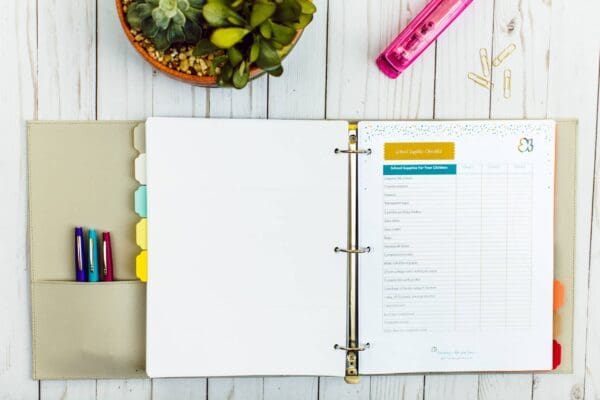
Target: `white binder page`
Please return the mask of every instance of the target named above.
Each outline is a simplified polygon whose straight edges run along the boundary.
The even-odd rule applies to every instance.
[[[372,251],[359,258],[359,332],[361,341],[370,343],[371,347],[360,354],[359,367],[361,374],[419,372],[549,370],[552,366],[553,227],[555,144],[555,123],[551,121],[455,121],[415,122],[365,122],[359,124],[359,146],[372,149],[372,154],[359,157],[359,236],[361,246],[370,246]]]
[[[344,375],[345,353],[334,349],[335,343],[346,343],[346,257],[334,252],[334,247],[344,243],[347,235],[347,160],[343,155],[335,154],[333,149],[347,147],[348,127],[344,121],[229,120],[152,118],[146,123],[148,220],[147,353],[147,374],[152,377],[264,375]]]

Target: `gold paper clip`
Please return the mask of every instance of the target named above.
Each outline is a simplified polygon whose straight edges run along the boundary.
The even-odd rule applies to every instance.
[[[471,72],[469,73],[468,73],[467,77],[478,85],[483,87],[487,89],[490,89],[493,85],[491,81],[484,77],[475,73]]]
[[[511,97],[512,91],[512,72],[510,69],[506,69],[504,72],[503,88],[503,92],[504,98],[508,99]]]
[[[489,77],[491,68],[490,65],[490,61],[488,55],[487,49],[481,47],[480,52],[480,57],[482,69],[483,76],[485,77]]]
[[[493,59],[492,64],[493,66],[497,67],[503,63],[516,49],[516,44],[512,43],[505,48]]]

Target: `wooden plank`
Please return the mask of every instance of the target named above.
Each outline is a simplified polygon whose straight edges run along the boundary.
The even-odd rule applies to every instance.
[[[467,79],[467,73],[473,72],[483,75],[479,51],[486,48],[491,62],[494,2],[486,1],[483,2],[474,2],[444,34],[437,42],[436,71],[435,82],[435,119],[489,119],[490,90],[477,85]],[[426,400],[435,399],[457,398],[464,399],[476,399],[478,395],[479,379],[478,374],[444,374],[425,376],[425,396]]]
[[[152,112],[152,69],[135,50],[122,30],[113,1],[99,1],[97,5],[98,18],[97,23],[97,72],[98,76],[97,91],[97,111],[98,119],[145,119]]]
[[[276,400],[280,399],[293,400],[314,400],[318,398],[319,379],[315,377],[283,377],[281,378],[264,378],[263,392],[264,400]]]
[[[492,79],[493,83],[490,116],[494,118],[542,118],[546,116],[546,109],[548,73],[547,56],[550,39],[550,4],[544,2],[511,0],[495,2],[493,48],[492,59],[511,44],[516,44],[516,49],[509,58],[499,66],[492,69]],[[532,395],[533,375],[529,373],[521,374],[485,374],[480,377],[480,398],[500,398],[529,399]],[[506,70],[512,71],[512,92],[509,98],[505,97],[503,78]]]
[[[598,375],[600,372],[600,347],[594,344],[600,343],[600,294],[598,288],[600,288],[600,272],[598,268],[600,262],[600,186],[595,185],[594,190],[594,197],[592,227],[590,277],[589,281],[588,320],[586,357],[585,394],[587,398],[592,399],[600,397],[600,379]],[[597,101],[597,111],[596,118],[597,122],[596,131],[596,139],[600,133],[600,101]],[[596,177],[600,176],[600,151],[596,150],[595,175]],[[582,399],[580,385],[575,390],[571,390],[572,398]],[[598,89],[598,99],[600,99],[600,83]],[[598,139],[595,146],[599,146]]]
[[[0,122],[3,132],[0,136],[0,181],[2,185],[0,192],[0,244],[0,303],[2,307],[2,322],[0,326],[0,398],[38,399],[38,382],[32,380],[29,276],[27,262],[27,177],[25,120],[36,118],[37,66],[36,33],[36,0],[0,2],[0,34],[4,39],[3,51],[8,55],[0,68]]]
[[[600,3],[582,0],[557,0],[552,2],[552,42],[549,57],[548,115],[552,117],[579,118],[577,175],[576,255],[574,317],[573,338],[574,342],[573,363],[573,374],[547,375],[539,375],[534,394],[535,399],[561,399],[565,398],[582,399],[585,386],[586,397],[591,399],[599,396],[599,363],[596,340],[598,327],[597,314],[593,314],[595,295],[598,291],[597,279],[588,281],[589,269],[597,259],[595,251],[590,265],[590,217],[592,213],[592,199],[594,183],[594,154],[597,142],[595,133],[597,117],[598,83],[598,50],[600,46],[600,27],[594,17],[600,12]],[[589,333],[586,352],[586,328]],[[588,284],[591,297],[588,301]],[[578,43],[574,47],[569,43]]]
[[[38,97],[39,119],[91,119],[95,118],[96,99],[96,0],[86,0],[74,2],[69,0],[56,0],[52,2],[45,1],[38,4],[38,78],[39,84]]]
[[[220,88],[210,89],[208,94],[209,102],[208,112],[210,117],[247,118],[267,118],[268,76],[263,76],[251,82],[246,88],[241,90]],[[263,399],[263,378],[208,378],[208,400],[226,399],[231,400]]]
[[[486,49],[491,59],[494,3],[490,1],[474,2],[437,41],[437,49],[435,85],[435,119],[489,119],[490,90],[479,86],[467,79],[467,74],[472,71],[483,76],[479,52],[481,48]]]
[[[154,72],[152,95],[152,114],[155,116],[188,117],[196,116],[203,117],[207,116],[208,108],[208,89],[194,87],[186,83],[177,81],[161,73]],[[207,399],[207,378],[183,378],[181,379],[152,379],[152,399],[157,400],[178,398]]]
[[[181,400],[207,400],[207,380],[202,378],[198,379],[177,378],[175,379],[152,379],[152,400],[159,400],[176,399]]]
[[[479,385],[478,400],[503,400],[510,399],[512,400],[531,399],[532,395],[532,383],[531,374],[515,374],[510,373],[506,374],[480,374],[479,379]]]
[[[38,4],[38,119],[94,119],[96,115],[96,1],[88,0],[75,3],[67,0],[58,0],[54,2],[42,2]],[[48,398],[75,399],[84,398],[96,393],[96,382],[93,380],[69,381],[40,382],[40,399]]]
[[[263,400],[263,378],[243,378],[212,378],[208,380],[208,400]]]
[[[361,377],[361,380],[359,384],[349,384],[345,383],[343,378],[331,377],[320,377],[319,398],[321,400],[335,400],[339,399],[350,400],[361,400],[370,398],[370,377]]]
[[[424,389],[425,377],[421,375],[403,375],[401,376],[372,376],[370,380],[370,393],[369,398],[372,400],[397,400],[395,399],[418,400],[424,398]]]
[[[267,118],[268,77],[264,75],[249,83],[247,87],[241,90],[230,88],[220,88],[210,89],[209,94],[209,116],[215,118]]]
[[[430,47],[414,65],[396,80],[391,80],[381,73],[375,64],[376,57],[414,16],[423,8],[427,1],[423,0],[412,0],[392,1],[379,0],[367,2],[330,2],[329,9],[327,87],[327,119],[406,119],[431,118],[433,114],[433,104],[435,57],[435,46]]]
[[[433,117],[434,91],[435,47],[431,47],[412,67],[395,80],[391,80],[381,73],[375,64],[376,57],[401,30],[424,6],[427,2],[423,0],[381,1],[365,2],[330,2],[329,8],[327,85],[327,119],[427,119]],[[405,392],[420,398],[423,392],[423,376],[362,377],[360,385],[355,386],[346,384],[339,378],[321,378],[320,399],[346,398],[345,396],[358,399],[376,398],[382,395],[394,397]]]
[[[299,118],[320,119],[324,118],[325,106],[327,42],[323,39],[327,37],[327,0],[316,0],[317,11],[312,22],[306,29],[298,43],[290,54],[284,61],[284,74],[278,78],[269,77],[268,108],[268,118]]]
[[[136,55],[121,29],[113,2],[99,1],[98,5],[97,32],[97,89],[96,118],[100,120],[111,119],[127,120],[136,119],[144,119],[151,110],[152,100],[152,74],[151,67],[145,64],[141,58]],[[117,380],[98,380],[96,389],[97,399],[151,399],[151,385],[150,380]]]
[[[427,375],[425,385],[425,400],[445,400],[451,398],[465,400],[477,400],[479,388],[479,374],[445,374],[443,375]]]
[[[327,0],[316,0],[317,12],[312,23],[307,27],[300,40],[288,57],[284,61],[284,74],[279,78],[269,77],[268,86],[268,104],[267,117],[279,119],[323,119],[325,115],[326,69],[326,43],[325,39],[327,32]],[[316,400],[318,396],[319,378],[315,377],[269,377],[264,379],[263,394],[265,400],[285,399],[296,400]]]
[[[40,400],[96,400],[96,388],[95,381],[85,380],[78,381],[74,380],[68,381],[40,381]]]
[[[130,380],[98,380],[97,383],[96,400],[126,400],[149,399],[151,398],[151,381],[148,379],[134,379]]]

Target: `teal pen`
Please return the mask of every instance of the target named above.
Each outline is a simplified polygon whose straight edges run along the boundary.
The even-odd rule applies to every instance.
[[[100,277],[99,273],[98,254],[97,237],[95,229],[90,229],[88,235],[89,250],[88,252],[89,256],[88,271],[88,282],[98,282]]]

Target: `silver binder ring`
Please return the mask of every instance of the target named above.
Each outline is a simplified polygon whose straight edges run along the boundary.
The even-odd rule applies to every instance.
[[[337,344],[334,345],[334,349],[338,350],[349,351],[363,351],[370,348],[370,343],[367,343],[361,346],[353,347],[351,347],[341,346]]]
[[[357,254],[367,253],[371,251],[371,249],[368,245],[367,247],[354,249],[344,249],[337,247],[333,248],[336,253],[342,252],[344,253]]]
[[[358,150],[345,150],[337,148],[334,150],[335,154],[345,153],[343,154],[363,154],[370,155],[372,151],[371,151],[370,147],[369,149],[362,150],[356,149]]]

